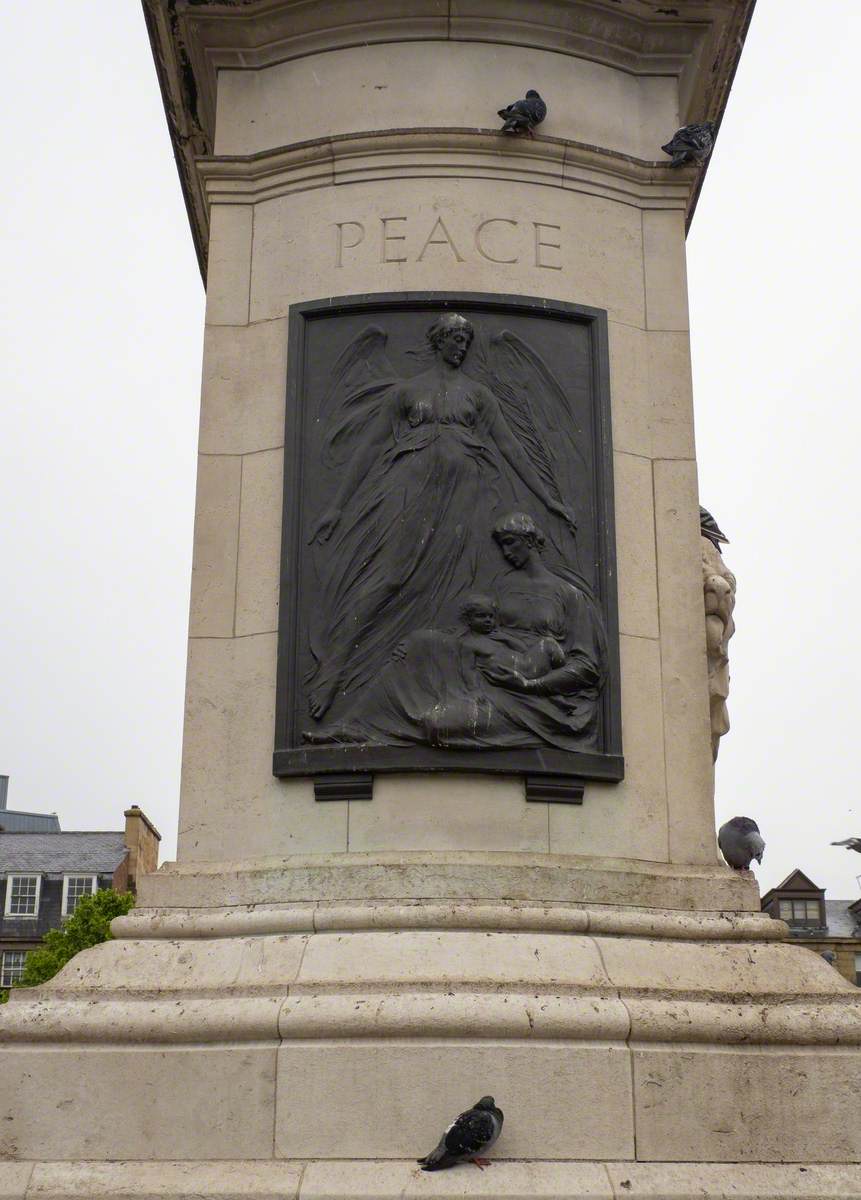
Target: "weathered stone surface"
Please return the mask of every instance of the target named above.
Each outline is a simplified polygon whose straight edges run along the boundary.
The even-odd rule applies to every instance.
[[[24,1200],[33,1169],[33,1163],[0,1162],[0,1199],[5,1200]]]
[[[287,320],[282,320],[249,325],[208,325],[205,331],[200,430],[200,453],[212,455],[221,454],[239,455],[278,448],[283,445],[285,417],[285,384],[287,360]]]
[[[176,1046],[136,1053],[133,1048],[98,1047],[98,1027],[93,1022],[93,1043],[86,1047],[22,1046],[0,1050],[0,1070],[4,1083],[0,1104],[0,1158],[46,1161],[56,1159],[211,1159],[239,1157],[271,1158],[276,1048]]]
[[[759,912],[755,879],[716,864],[690,866],[576,855],[451,852],[398,852],[300,855],[216,863],[193,861],[165,865],[157,874],[142,879],[139,904],[156,907],[204,907],[318,900],[322,895],[330,900],[419,899],[501,899],[717,912]]]
[[[236,636],[275,632],[278,626],[281,523],[272,519],[272,514],[279,509],[283,483],[283,451],[278,448],[244,456],[242,460],[242,478],[236,586]]]
[[[507,1161],[494,1156],[492,1169],[481,1171],[465,1168],[430,1174],[417,1170],[414,1160],[379,1160],[328,1162],[236,1160],[219,1163],[129,1161],[112,1163],[64,1162],[37,1164],[0,1164],[0,1172],[10,1179],[32,1177],[26,1196],[45,1200],[151,1200],[198,1197],[202,1200],[290,1200],[298,1195],[303,1200],[401,1200],[402,1196],[433,1200],[460,1200],[465,1196],[527,1200],[536,1197],[546,1200],[610,1200],[628,1194],[638,1200],[724,1200],[729,1195],[740,1200],[842,1200],[861,1193],[861,1167],[848,1165],[794,1164],[790,1165],[682,1163]],[[24,1190],[10,1192],[14,1200],[24,1200]]]
[[[637,1115],[638,1156],[643,1160],[674,1159],[687,1162],[861,1162],[861,1122],[846,1119],[861,1106],[861,1050],[846,1051],[821,1047],[814,1052],[795,1052],[788,1048],[754,1051],[710,1047],[693,1051],[638,1048],[634,1050],[635,1103]]]
[[[235,630],[235,602],[241,478],[241,458],[234,456],[214,456],[201,455],[198,464],[195,534],[189,630],[191,637],[233,637]]]
[[[401,1158],[416,1153],[417,1084],[420,1088],[421,1128],[428,1130],[428,1151],[456,1114],[475,1100],[475,1090],[505,1098],[505,1129],[493,1153],[513,1158],[633,1158],[633,1136],[630,1065],[626,1050],[606,1045],[581,1046],[442,1042],[420,1045],[390,1041],[313,1046],[285,1043],[279,1051],[276,1151],[281,1157],[344,1158]],[[601,1104],[583,1106],[583,1095],[601,1095]],[[369,1122],[367,1104],[374,1097],[374,1119]],[[571,1113],[571,1122],[559,1121],[559,1110]],[[422,1142],[417,1153],[426,1153]]]
[[[304,1164],[250,1160],[223,1162],[153,1162],[139,1161],[109,1163],[81,1162],[40,1163],[35,1168],[28,1195],[39,1200],[97,1200],[158,1200],[170,1197],[199,1200],[290,1200],[297,1195]]]
[[[633,859],[661,861],[667,858],[667,796],[664,745],[660,645],[656,639],[622,636],[620,640],[623,728],[627,730],[625,745],[626,777],[619,785],[588,783],[582,807],[554,804],[549,806],[550,849],[553,854],[581,854],[586,845],[598,853],[613,854],[621,845]]]
[[[613,148],[648,161],[657,158],[668,127],[675,122],[673,81],[626,75],[600,64],[536,49],[470,41],[442,40],[435,42],[405,42],[366,46],[316,54],[256,72],[226,72],[219,85],[217,153],[248,154],[320,137],[390,128],[394,111],[400,128],[443,127],[500,127],[496,110],[517,97],[505,95],[508,80],[528,80],[555,99],[540,133]],[[447,39],[446,19],[439,16],[440,38]]]
[[[209,261],[207,279],[206,323],[213,325],[245,325],[249,319],[249,291],[251,272],[252,231],[254,210],[251,205],[225,206],[210,214]]]
[[[408,847],[414,851],[473,850],[477,851],[508,850],[539,852],[548,850],[548,821],[546,804],[525,801],[523,780],[490,778],[473,775],[447,775],[444,789],[432,777],[396,775],[379,775],[375,781],[373,802],[350,802],[349,847],[351,852],[378,852]]]

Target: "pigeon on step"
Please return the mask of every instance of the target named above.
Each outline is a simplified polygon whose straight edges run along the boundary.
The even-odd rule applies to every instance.
[[[483,1096],[474,1107],[460,1114],[444,1132],[437,1147],[429,1154],[417,1161],[426,1172],[447,1168],[462,1162],[471,1161],[481,1168],[489,1161],[479,1157],[493,1145],[499,1137],[503,1123],[503,1113],[495,1104],[494,1096]]]

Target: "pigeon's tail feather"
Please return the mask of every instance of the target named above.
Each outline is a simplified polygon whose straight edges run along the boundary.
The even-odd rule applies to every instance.
[[[442,1143],[422,1159],[418,1160],[423,1170],[430,1171],[442,1169],[451,1166],[457,1161],[456,1157],[449,1154],[446,1149],[445,1145]]]
[[[437,1158],[432,1155],[422,1162],[422,1170],[427,1171],[434,1171],[447,1168],[454,1165],[459,1160],[455,1157],[444,1153]]]
[[[661,146],[662,151],[669,155],[674,155],[674,149],[672,148],[672,144],[673,143],[669,142]]]

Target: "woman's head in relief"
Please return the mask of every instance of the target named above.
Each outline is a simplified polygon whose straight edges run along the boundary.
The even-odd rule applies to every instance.
[[[427,341],[434,352],[451,366],[460,367],[467,354],[474,336],[474,328],[467,319],[455,313],[446,313],[441,316],[431,325],[426,334]]]
[[[518,570],[524,567],[534,552],[540,552],[545,542],[545,535],[529,515],[521,512],[514,512],[506,515],[497,522],[493,530],[493,536],[507,562]]]

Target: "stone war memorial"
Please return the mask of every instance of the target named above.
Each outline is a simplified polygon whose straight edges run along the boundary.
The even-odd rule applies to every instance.
[[[38,991],[17,990],[0,1012],[0,1197],[151,1197],[339,1200],[416,1197],[818,1199],[861,1195],[861,993],[760,911],[756,879],[719,860],[713,809],[714,753],[726,725],[727,651],[735,580],[714,544],[702,549],[692,413],[684,241],[753,10],[745,0],[144,0],[147,27],[207,299],[178,859],[140,881],[137,909],[114,923],[115,939],[81,954]],[[468,1163],[428,1175],[418,1165],[457,1114],[492,1095],[505,1123],[483,1171]],[[675,130],[695,124],[694,154],[676,153]]]

